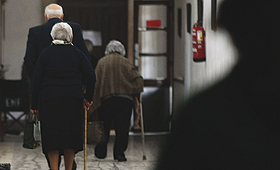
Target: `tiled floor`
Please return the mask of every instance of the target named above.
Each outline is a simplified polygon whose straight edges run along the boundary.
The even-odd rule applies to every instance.
[[[129,140],[129,145],[127,150],[125,153],[128,160],[127,162],[117,162],[113,160],[113,155],[112,151],[113,149],[114,135],[110,136],[110,141],[108,147],[108,155],[106,159],[102,161],[99,161],[94,158],[94,145],[87,145],[87,170],[152,170],[156,164],[159,155],[159,151],[161,147],[162,141],[165,141],[166,134],[149,135],[145,135],[145,146],[147,160],[143,160],[143,148],[141,135],[137,135],[131,134]],[[23,135],[11,135],[7,134],[4,139],[4,142],[0,142],[0,163],[11,163],[11,170],[49,170],[44,156],[41,151],[41,147],[31,150],[22,148]],[[80,152],[75,156],[75,160],[77,163],[77,170],[84,170],[84,152]],[[63,170],[64,169],[63,160],[60,168]]]

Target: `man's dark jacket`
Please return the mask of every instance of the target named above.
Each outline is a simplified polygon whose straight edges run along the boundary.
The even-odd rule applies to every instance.
[[[262,63],[258,62],[253,63],[250,59],[251,64],[249,68],[247,62],[239,63],[225,79],[199,94],[188,101],[172,125],[172,132],[165,147],[156,170],[263,170],[267,169],[272,170],[280,170],[280,116],[279,112],[280,90],[279,91],[280,80],[275,78],[275,75],[280,75],[280,70],[275,67],[270,68]],[[259,69],[261,64],[266,69]],[[273,74],[271,70],[275,70]]]
[[[36,65],[37,60],[41,52],[47,47],[51,45],[52,39],[50,33],[53,26],[55,24],[59,22],[64,22],[66,21],[63,21],[58,18],[51,18],[44,24],[30,28],[29,31],[27,44],[25,57],[24,58],[24,65],[27,71],[29,78],[32,80],[33,73]],[[73,32],[73,39],[72,43],[84,53],[88,58],[90,61],[90,55],[87,48],[82,35],[82,30],[80,25],[76,23],[71,22],[67,22],[72,28]]]

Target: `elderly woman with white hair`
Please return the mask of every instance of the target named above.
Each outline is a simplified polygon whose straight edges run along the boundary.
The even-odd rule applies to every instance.
[[[88,107],[90,106],[93,97],[95,85],[95,73],[89,61],[82,51],[75,47],[71,42],[73,37],[70,25],[64,22],[61,22],[54,25],[51,31],[51,35],[53,39],[51,46],[47,47],[40,55],[34,72],[31,88],[32,92],[32,104],[31,109],[34,114],[39,116],[41,123],[42,149],[44,154],[47,154],[49,158],[52,170],[58,169],[58,158],[60,153],[64,155],[65,169],[69,170],[72,169],[73,160],[75,153],[83,150],[83,102]],[[87,89],[85,95],[83,91],[82,76],[86,81]]]
[[[113,40],[106,46],[105,56],[99,60],[95,70],[96,71],[97,81],[95,91],[94,99],[94,103],[93,107],[99,107],[99,118],[104,121],[105,135],[105,142],[97,144],[95,151],[95,156],[100,159],[104,159],[107,155],[107,144],[109,140],[110,131],[111,127],[111,122],[114,121],[114,126],[116,135],[113,154],[115,160],[120,161],[125,161],[127,160],[124,153],[127,148],[128,144],[129,128],[133,105],[134,98],[138,95],[143,91],[143,79],[139,73],[136,69],[125,56],[125,50],[123,45],[119,41]]]

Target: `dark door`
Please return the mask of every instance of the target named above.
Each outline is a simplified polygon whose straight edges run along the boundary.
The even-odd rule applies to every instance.
[[[69,21],[76,22],[80,24],[85,32],[93,33],[91,35],[96,42],[93,42],[93,53],[92,53],[95,57],[100,58],[104,56],[104,52],[106,46],[110,40],[115,39],[121,41],[124,45],[127,51],[127,34],[128,30],[127,11],[127,0],[58,0],[58,4],[60,4],[64,9],[64,13],[65,15],[64,20]],[[88,39],[87,36],[83,38]]]

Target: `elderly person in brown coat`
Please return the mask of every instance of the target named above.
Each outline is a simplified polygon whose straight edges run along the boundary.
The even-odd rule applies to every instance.
[[[129,130],[132,111],[134,101],[136,96],[143,91],[143,79],[139,73],[136,69],[125,56],[125,50],[123,45],[119,41],[113,40],[109,42],[106,48],[105,54],[106,56],[100,59],[95,70],[97,78],[94,100],[94,107],[99,107],[99,118],[104,121],[105,135],[105,142],[97,144],[95,151],[95,156],[100,159],[104,159],[107,155],[107,145],[109,138],[112,121],[114,121],[114,125],[116,136],[114,147],[114,159],[118,161],[125,161],[127,160],[124,153],[127,148],[128,144]]]

